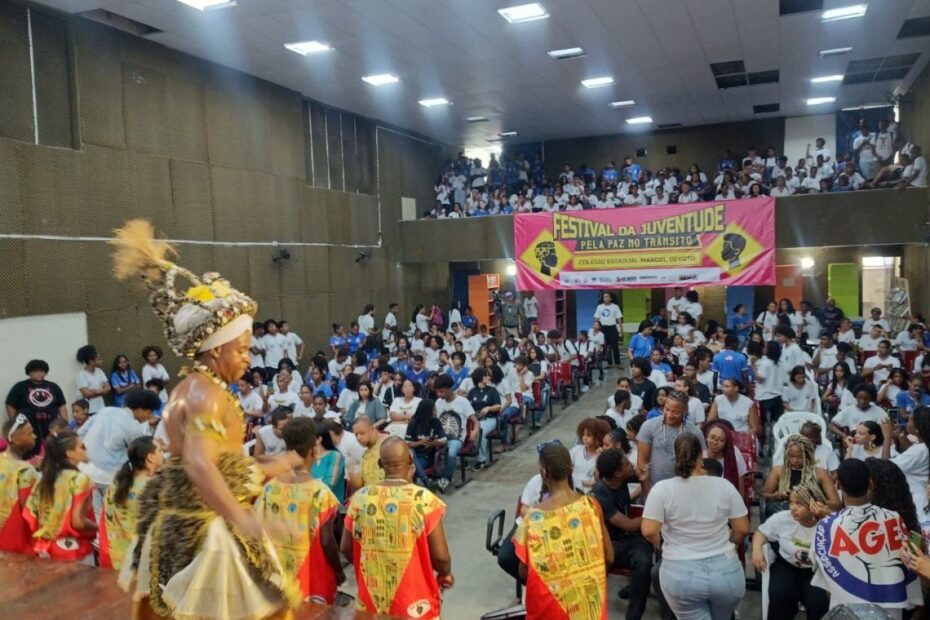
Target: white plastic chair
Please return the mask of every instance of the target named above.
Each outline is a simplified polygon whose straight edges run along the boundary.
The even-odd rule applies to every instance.
[[[797,412],[793,411],[782,414],[774,426],[772,431],[774,439],[777,445],[785,437],[789,435],[798,433],[802,425],[807,422],[815,422],[821,427],[822,437],[827,437],[827,423],[823,416],[819,414],[808,412]]]
[[[769,595],[769,586],[771,566],[776,558],[776,554],[768,543],[764,545],[763,550],[767,565],[766,570],[761,573],[762,616],[763,619],[768,617]]]
[[[253,450],[256,443],[256,439],[252,439],[243,445],[243,452],[245,456],[251,456]]]

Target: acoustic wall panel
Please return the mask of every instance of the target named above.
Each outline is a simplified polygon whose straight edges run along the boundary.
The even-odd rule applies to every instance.
[[[129,158],[129,207],[126,214],[117,213],[115,218],[117,225],[129,217],[149,218],[157,226],[165,230],[176,231],[171,203],[170,168],[170,160],[165,157],[132,153]]]
[[[351,216],[349,210],[349,195],[341,192],[332,191],[326,193],[326,205],[328,221],[329,234],[327,240],[331,243],[347,243],[351,221]]]
[[[130,208],[130,154],[124,150],[88,145],[79,156],[84,174],[80,176],[79,185],[81,191],[72,193],[69,198],[75,201],[74,209],[76,213],[82,213],[78,229],[83,235],[98,236],[105,235],[125,220],[140,213]],[[66,235],[76,229],[66,229]]]
[[[28,289],[25,257],[26,241],[0,239],[0,256],[4,257],[4,269],[0,271],[0,318],[6,318],[26,315],[28,307],[27,298]],[[31,274],[28,281],[33,282]]]
[[[73,151],[20,143],[16,147],[18,165],[20,205],[23,210],[24,232],[36,234],[70,234],[81,229],[83,220],[95,214],[90,208],[84,213],[82,201],[83,156]]]
[[[293,177],[273,176],[274,208],[275,217],[273,218],[276,229],[272,238],[283,242],[292,241],[302,241],[301,218],[301,208],[299,200],[301,193],[302,180]]]
[[[168,76],[165,85],[166,116],[170,121],[160,128],[168,135],[170,156],[182,160],[207,161],[207,144],[204,88],[202,84],[176,76]]]
[[[238,170],[214,166],[211,169],[213,202],[216,213],[215,222],[216,240],[228,241],[273,240],[276,232],[276,224],[274,220],[274,199],[272,177],[265,173],[248,170]]]
[[[71,298],[75,291],[81,296],[74,308],[61,308],[57,311],[97,310],[130,307],[138,303],[139,291],[137,282],[121,283],[116,282],[112,275],[112,258],[111,249],[107,244],[90,242],[62,248],[68,254],[66,263],[71,270],[78,266],[81,270],[80,278],[74,280],[70,278],[56,282],[57,288],[62,291],[65,298]],[[146,299],[144,292],[142,299]]]
[[[171,197],[170,208],[172,212],[177,237],[210,240],[215,239],[214,226],[214,213],[212,196],[210,167],[206,164],[171,159],[169,163]]]
[[[329,223],[328,210],[326,204],[326,197],[328,191],[300,185],[299,209],[303,242],[326,243],[329,239]]]
[[[167,89],[165,75],[154,69],[136,64],[124,63],[122,67],[122,75],[125,131],[127,146],[134,151],[168,156],[171,136],[163,128],[169,125],[167,115]],[[176,110],[180,115],[185,113],[180,110]]]
[[[344,159],[342,145],[342,135],[341,114],[336,110],[327,107],[325,113],[326,143],[328,147],[329,188],[335,190],[343,190],[345,186],[343,173]]]
[[[307,290],[313,293],[319,293],[327,291],[330,287],[330,261],[329,248],[323,247],[305,247],[298,250],[302,252],[305,280],[305,286]]]
[[[299,94],[281,89],[280,95],[267,98],[270,115],[271,139],[270,146],[272,162],[272,170],[275,175],[288,176],[304,180],[306,176],[305,159],[306,135],[300,131],[294,131],[294,127],[300,127],[303,123],[303,101]]]
[[[356,125],[354,121],[355,115],[343,111],[340,115],[342,144],[341,149],[343,161],[344,185],[345,192],[354,193],[358,192],[359,186],[359,164],[356,143]]]
[[[32,83],[29,54],[27,18],[25,8],[20,5],[8,5],[0,9],[0,59],[3,69],[0,74],[0,136],[17,140],[34,142],[34,131],[32,105]]]
[[[315,187],[329,189],[329,168],[327,140],[327,128],[325,108],[316,102],[311,102],[307,107],[309,121],[309,153],[310,163],[309,168],[312,173],[308,183]]]
[[[65,20],[36,10],[31,12],[35,70],[36,103],[38,111],[39,142],[46,145],[72,148],[74,136],[72,127],[74,100],[70,68],[69,47],[69,39]]]
[[[232,246],[213,246],[213,254],[215,263],[213,268],[221,273],[236,287],[253,295],[251,278],[250,257],[248,248]],[[180,251],[186,252],[186,245]]]
[[[104,146],[124,148],[124,135],[122,85],[122,74],[119,49],[110,39],[94,39],[92,32],[82,31],[75,52],[78,59],[77,66],[77,92],[82,142]]]
[[[359,175],[358,182],[358,192],[365,194],[377,194],[376,180],[377,174],[376,170],[375,141],[376,126],[374,121],[356,116],[355,121],[356,149]]]
[[[245,76],[237,78],[248,86],[241,87],[234,97],[238,110],[238,117],[235,121],[236,127],[240,135],[240,147],[243,157],[243,166],[249,169],[272,172],[271,143],[272,136],[269,107],[266,102],[270,100],[267,83],[252,85],[256,82]]]
[[[24,220],[20,197],[20,191],[19,174],[15,142],[8,140],[0,140],[0,189],[0,230],[12,233],[22,233],[24,229]]]

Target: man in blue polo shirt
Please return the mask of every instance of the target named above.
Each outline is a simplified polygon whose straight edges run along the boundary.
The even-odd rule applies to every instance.
[[[602,181],[615,185],[618,181],[620,177],[619,172],[615,167],[615,162],[611,159],[602,171],[601,175]]]
[[[632,156],[626,156],[622,172],[629,175],[633,183],[638,183],[642,170],[640,165],[634,162]]]
[[[350,354],[355,354],[359,349],[363,347],[366,339],[366,336],[360,332],[359,324],[353,320],[350,327],[350,332],[346,337],[346,341],[348,348]]]
[[[718,376],[718,384],[727,379],[737,381],[743,386],[747,385],[749,367],[747,357],[742,353],[738,351],[739,341],[738,337],[734,334],[726,334],[724,341],[724,349],[715,355],[712,362],[712,370],[716,372]]]

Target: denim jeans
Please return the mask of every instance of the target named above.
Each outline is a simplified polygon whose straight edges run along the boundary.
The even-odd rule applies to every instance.
[[[428,477],[425,470],[434,464],[434,455],[421,455],[414,451],[413,454],[414,460],[414,464],[416,471],[416,476],[425,483],[428,479]]]
[[[492,417],[488,416],[479,421],[479,425],[481,429],[481,437],[479,443],[479,447],[478,462],[483,464],[487,462],[488,458],[488,447],[487,434],[492,431],[498,429],[498,420],[496,416]]]
[[[442,476],[448,480],[452,480],[456,471],[457,459],[458,454],[464,445],[462,441],[457,439],[448,439],[447,446],[448,453],[445,471]]]
[[[717,556],[696,560],[673,560],[663,558],[660,570],[660,579],[661,587],[670,608],[679,620],[729,620],[745,593],[745,575],[735,550],[731,550]]]
[[[510,442],[509,433],[509,421],[515,417],[520,416],[520,409],[516,406],[510,406],[502,411],[498,419],[498,431],[501,435],[503,444],[506,445]]]

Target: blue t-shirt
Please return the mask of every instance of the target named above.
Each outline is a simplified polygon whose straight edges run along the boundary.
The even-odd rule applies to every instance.
[[[132,369],[129,369],[126,375],[116,372],[111,373],[110,379],[110,383],[114,390],[114,406],[118,407],[122,407],[124,403],[126,394],[125,393],[121,394],[116,393],[115,388],[119,387],[123,388],[133,384],[141,384],[139,377]]]
[[[636,163],[633,163],[626,167],[626,172],[630,174],[630,177],[633,182],[638,182],[642,170],[640,165]]]
[[[629,348],[632,353],[633,357],[643,357],[648,359],[655,345],[654,340],[651,336],[643,336],[639,333],[635,333],[630,339]]]
[[[360,332],[357,334],[348,334],[346,339],[348,346],[349,353],[351,354],[356,352],[364,341],[366,336]]]
[[[905,411],[909,414],[913,413],[915,409],[921,406],[930,406],[930,395],[922,391],[919,394],[918,399],[914,399],[907,390],[902,390],[897,396],[894,404],[897,408]]]
[[[487,209],[482,209],[478,208],[480,209],[475,209],[471,215],[473,217],[478,217],[489,216],[490,214]]]
[[[469,327],[473,329],[477,327],[477,318],[473,315],[462,315],[462,325],[467,328]]]
[[[744,371],[748,370],[748,360],[746,356],[738,351],[728,350],[723,350],[714,356],[712,364],[712,369],[718,373],[719,381],[721,382],[726,379],[736,380],[741,383],[745,382]]]
[[[661,372],[666,375],[672,372],[672,369],[669,364],[664,362],[657,363],[659,364],[652,363],[653,370],[657,370]]]
[[[329,381],[324,381],[321,382],[320,386],[314,386],[312,382],[306,381],[305,383],[310,389],[313,395],[319,394],[323,394],[327,400],[331,399],[333,395],[332,387]]]
[[[329,342],[330,346],[334,347],[338,350],[346,345],[346,340],[343,336],[334,335],[329,338]]]
[[[655,407],[647,413],[647,420],[658,417],[662,416],[663,412],[659,407]]]
[[[425,367],[418,372],[412,367],[409,367],[406,372],[406,378],[416,382],[421,386],[425,385],[429,376],[429,371]]]
[[[610,183],[616,183],[619,179],[619,171],[615,168],[605,168],[602,172],[602,179]]]
[[[454,379],[453,390],[457,390],[461,384],[463,380],[469,376],[469,372],[467,368],[463,366],[457,373],[452,366],[448,366],[446,370],[446,374]]]
[[[752,319],[747,315],[740,315],[736,314],[731,316],[729,320],[729,327],[737,336],[745,338],[750,333]]]

